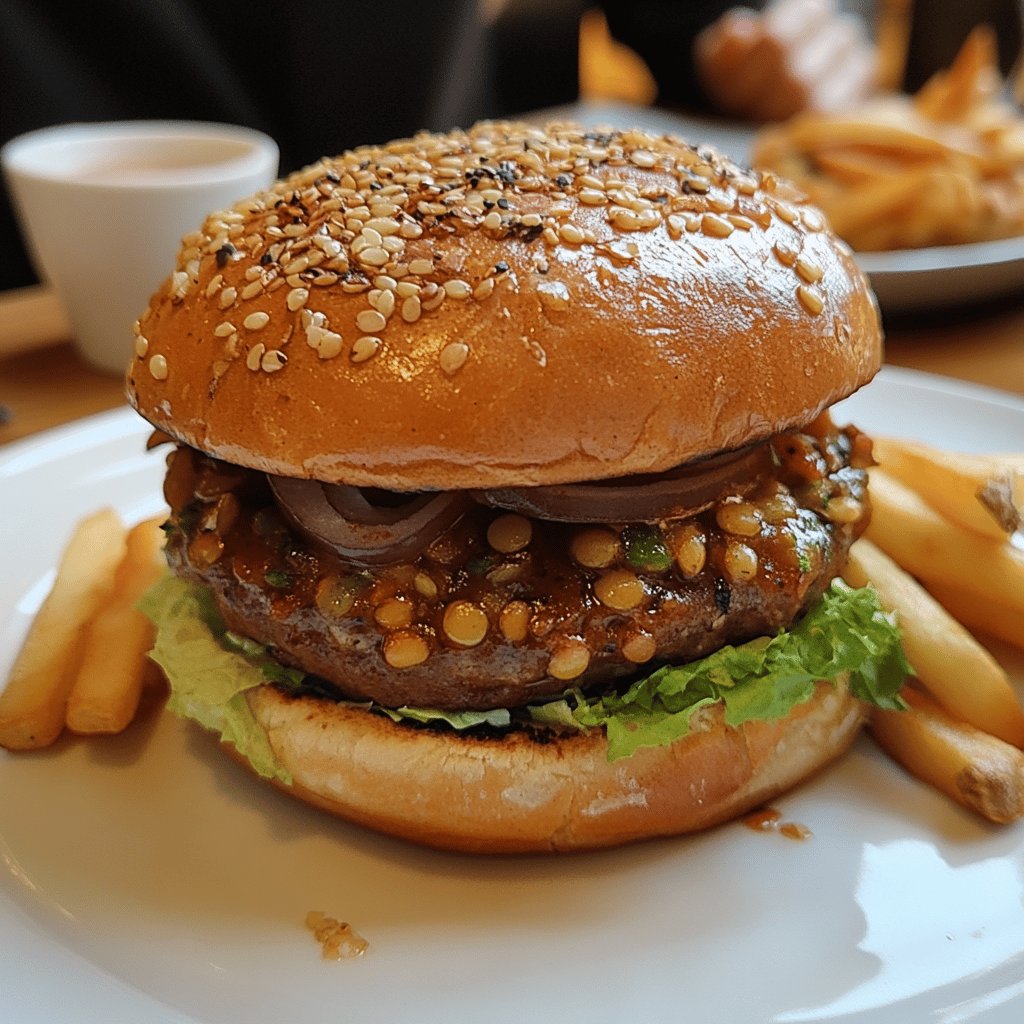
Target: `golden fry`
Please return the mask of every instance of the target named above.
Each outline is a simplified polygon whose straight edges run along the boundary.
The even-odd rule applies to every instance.
[[[905,571],[875,545],[863,538],[853,545],[844,576],[851,585],[863,586],[869,583],[874,587],[884,608],[895,613],[901,629],[906,655],[922,684],[948,712],[957,718],[1018,747],[1024,747],[1024,711],[1005,672],[985,648]]]
[[[927,589],[956,619],[971,629],[1014,645],[1024,650],[1024,620],[1019,611],[1007,608],[1003,605],[984,596],[965,592],[959,587],[943,583],[929,583]]]
[[[878,743],[890,756],[917,777],[988,820],[998,823],[1010,823],[1024,815],[1024,754],[1017,748],[949,716],[940,706],[908,686],[903,694],[910,706],[906,711],[873,710],[870,722],[871,732]]]
[[[63,730],[66,704],[81,654],[86,625],[107,598],[113,585],[114,575],[125,549],[125,528],[114,510],[106,509],[87,517],[75,530],[58,566],[55,582],[33,622],[0,699],[0,745],[12,750],[35,749],[52,743]]]
[[[1011,613],[1024,618],[1024,553],[1009,544],[963,530],[943,517],[915,492],[876,466],[869,471],[873,512],[866,536],[905,569],[926,584],[951,585],[1001,604]]]
[[[858,251],[874,251],[983,241],[1024,234],[1024,126],[1019,111],[1002,96],[995,38],[988,26],[980,26],[967,38],[951,67],[934,75],[913,98],[893,93],[839,113],[806,112],[762,130],[753,144],[753,162],[789,178],[822,208],[840,235]]]
[[[128,534],[125,554],[115,574],[112,598],[97,614],[87,627],[81,664],[67,703],[66,724],[72,730],[80,734],[117,733],[128,727],[138,708],[153,638],[152,624],[135,606],[140,597],[159,577],[163,570],[161,518],[137,524]]]
[[[1019,504],[1024,504],[1024,454],[989,455],[960,453],[945,451],[924,443],[886,438],[873,438],[874,454],[880,469],[914,490],[946,518],[965,528],[997,540],[1005,540],[1006,533],[990,510],[979,499],[979,494],[1000,481],[1007,481],[1011,497]]]
[[[946,71],[936,73],[914,96],[914,107],[926,116],[939,120],[961,120],[967,118],[972,108],[989,97],[999,88],[998,73],[998,54],[995,33],[990,25],[980,23],[967,37],[952,64]]]

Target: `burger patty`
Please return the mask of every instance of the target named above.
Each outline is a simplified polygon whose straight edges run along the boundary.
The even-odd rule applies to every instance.
[[[307,542],[280,514],[265,476],[178,446],[170,457],[165,491],[170,507],[168,558],[177,574],[209,585],[228,628],[268,645],[281,662],[329,680],[345,697],[388,705],[460,709],[511,708],[560,693],[572,685],[594,690],[662,663],[683,663],[719,648],[783,629],[812,604],[842,568],[850,543],[867,522],[865,465],[870,463],[869,442],[852,428],[838,431],[824,415],[804,432],[779,436],[771,442],[777,471],[743,496],[724,494],[713,507],[695,516],[647,524],[581,525],[543,521],[476,504],[416,558],[372,568],[352,564]]]

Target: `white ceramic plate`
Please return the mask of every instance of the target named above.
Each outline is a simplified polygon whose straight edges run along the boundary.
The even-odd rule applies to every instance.
[[[994,241],[911,250],[856,254],[857,262],[869,277],[883,310],[892,314],[976,303],[1024,293],[1024,236]]]
[[[709,834],[587,855],[486,859],[421,850],[336,822],[256,782],[217,750],[200,730],[157,712],[117,739],[65,740],[45,752],[0,757],[0,1019],[18,1024],[116,1024],[320,1022],[521,1022],[809,1022],[1018,1024],[1024,1013],[1024,826],[988,827],[909,778],[863,737],[844,760],[777,804],[786,818],[809,826],[814,836],[802,843],[731,824]],[[131,519],[158,511],[162,456],[141,451],[146,429],[130,412],[115,411],[0,451],[0,534],[5,542],[0,587],[0,673],[4,673],[50,578],[56,553],[81,514],[110,502]],[[926,437],[944,445],[975,449],[1019,447],[1024,436],[1024,402],[1009,397],[907,372],[886,371],[842,410],[866,428]],[[371,943],[360,960],[325,962],[302,920],[311,908],[348,919]]]

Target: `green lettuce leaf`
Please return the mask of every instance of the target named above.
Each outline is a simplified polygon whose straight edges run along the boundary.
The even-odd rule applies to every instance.
[[[722,702],[728,724],[781,718],[812,695],[816,681],[845,679],[856,697],[884,708],[903,708],[898,692],[909,669],[893,618],[882,611],[872,588],[854,589],[837,579],[823,598],[793,629],[736,646],[727,646],[698,661],[680,666],[665,666],[634,682],[624,693],[590,697],[573,688],[559,698],[526,709],[532,721],[580,729],[603,728],[607,734],[609,761],[628,756],[640,747],[670,744],[688,733],[692,716],[701,708]],[[263,645],[224,629],[207,588],[167,576],[144,597],[140,607],[157,626],[153,658],[163,669],[173,690],[167,708],[216,732],[248,758],[260,774],[290,781],[249,709],[244,694],[249,689],[271,681],[297,692],[331,694],[314,678],[275,662]],[[393,719],[428,723],[441,721],[460,731],[484,724],[501,728],[513,719],[507,708],[478,712],[455,712],[432,709],[376,707]]]
[[[251,712],[244,695],[246,690],[265,684],[268,680],[258,660],[223,643],[225,631],[216,612],[210,592],[204,587],[167,575],[145,594],[138,606],[156,625],[156,640],[150,656],[163,670],[171,686],[167,707],[175,714],[192,719],[234,745],[260,775],[291,783],[290,776],[273,753],[265,733]]]
[[[635,683],[624,693],[588,699],[578,692],[557,703],[557,709],[541,711],[541,720],[565,720],[568,713],[579,726],[606,728],[610,760],[628,756],[640,747],[665,745],[687,734],[694,711],[721,700],[727,723],[735,727],[752,720],[776,720],[812,696],[816,682],[845,680],[856,698],[889,710],[905,707],[898,692],[910,670],[893,617],[882,611],[872,588],[854,589],[837,579],[819,602],[792,629],[736,646],[727,646],[698,661],[681,666],[665,666]]]

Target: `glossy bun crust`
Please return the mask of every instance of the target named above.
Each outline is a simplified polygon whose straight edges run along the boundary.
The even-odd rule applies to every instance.
[[[751,722],[737,729],[725,726],[720,705],[694,717],[692,733],[668,747],[642,748],[628,758],[609,763],[602,729],[540,742],[519,731],[500,738],[477,738],[401,725],[376,714],[322,700],[290,697],[268,685],[249,692],[248,701],[278,758],[294,779],[285,791],[330,812],[373,829],[432,847],[486,853],[567,851],[619,845],[643,839],[697,831],[724,822],[777,796],[847,750],[863,720],[863,707],[843,685],[819,684],[812,698],[781,720]]]
[[[206,220],[201,230],[184,238],[176,272],[155,295],[137,326],[127,394],[142,415],[171,436],[221,459],[272,473],[405,490],[544,484],[656,471],[802,424],[873,377],[882,359],[877,307],[846,246],[831,235],[820,212],[772,175],[744,171],[704,147],[638,132],[587,133],[574,126],[483,123],[463,133],[427,134],[323,161]]]

